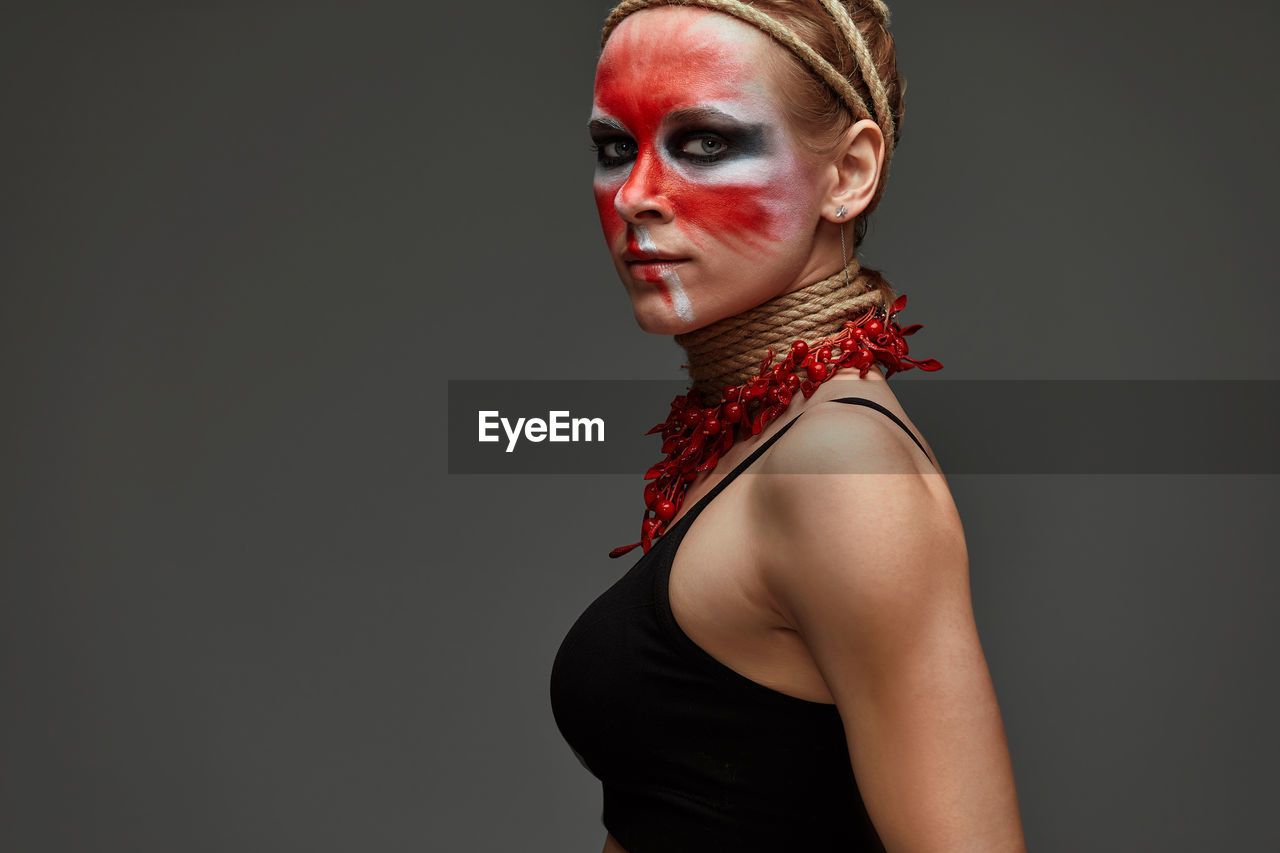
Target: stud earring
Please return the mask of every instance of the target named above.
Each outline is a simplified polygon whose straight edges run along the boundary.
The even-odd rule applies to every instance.
[[[847,211],[846,206],[842,204],[836,212],[835,214],[836,218],[842,218],[846,215]]]

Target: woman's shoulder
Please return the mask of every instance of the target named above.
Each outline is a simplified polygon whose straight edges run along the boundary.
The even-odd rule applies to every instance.
[[[905,422],[905,414],[891,397],[883,395],[851,395],[816,402],[802,413],[760,462],[759,474],[886,474],[937,473],[937,469],[917,435]],[[848,399],[864,402],[860,405],[841,401]]]
[[[944,478],[903,427],[873,407],[843,404],[830,399],[806,411],[764,457],[746,495],[754,547],[765,580],[782,601],[841,588],[852,576],[903,590],[937,581],[939,572],[967,577],[967,558],[960,518]]]

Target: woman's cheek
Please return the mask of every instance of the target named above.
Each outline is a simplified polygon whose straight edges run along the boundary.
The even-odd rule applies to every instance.
[[[607,184],[596,182],[593,187],[598,213],[607,244],[611,247],[617,244],[621,239],[625,230],[625,224],[617,212],[615,205],[615,199],[619,186],[613,182]]]
[[[770,256],[781,250],[781,245],[804,229],[803,214],[805,177],[793,157],[769,156],[731,162],[701,173],[682,170],[678,212],[689,225],[717,240],[743,247],[754,257]]]
[[[764,250],[776,239],[774,235],[775,224],[768,208],[763,202],[756,188],[735,186],[714,186],[710,187],[689,187],[682,197],[678,215],[688,226],[721,242],[742,244],[756,251]]]
[[[731,185],[717,184],[709,186],[690,186],[682,195],[677,215],[687,226],[716,241],[745,248],[747,253],[756,257],[770,256],[776,252],[781,242],[792,229],[788,227],[792,206],[779,196],[782,188],[772,185]]]

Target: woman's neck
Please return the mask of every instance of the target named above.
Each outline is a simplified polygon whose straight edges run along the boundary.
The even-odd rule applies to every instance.
[[[742,385],[759,374],[762,362],[771,347],[778,358],[785,355],[794,340],[803,340],[810,343],[838,332],[846,321],[872,308],[887,306],[893,299],[892,291],[876,271],[863,269],[855,258],[847,268],[799,289],[783,294],[760,305],[673,338],[686,351],[686,362],[694,388],[702,392],[709,404],[718,402],[724,387]]]

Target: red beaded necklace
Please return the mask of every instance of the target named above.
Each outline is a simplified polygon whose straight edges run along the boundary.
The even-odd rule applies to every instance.
[[[907,357],[908,347],[904,338],[921,329],[921,323],[902,328],[894,318],[907,302],[902,294],[884,311],[883,321],[875,315],[882,309],[870,308],[854,320],[846,320],[840,332],[811,344],[796,339],[782,362],[775,364],[772,346],[762,360],[759,375],[744,384],[725,388],[718,406],[704,407],[704,394],[696,388],[673,399],[668,419],[645,434],[662,433],[664,458],[646,471],[645,506],[640,542],[612,549],[610,558],[620,557],[640,545],[646,554],[679,510],[689,486],[702,472],[711,471],[739,437],[756,436],[785,410],[798,389],[807,399],[841,368],[854,367],[864,377],[875,361],[885,365],[886,376],[915,367],[929,372],[943,368],[936,359],[917,360]],[[800,380],[795,371],[804,370],[807,378]]]

